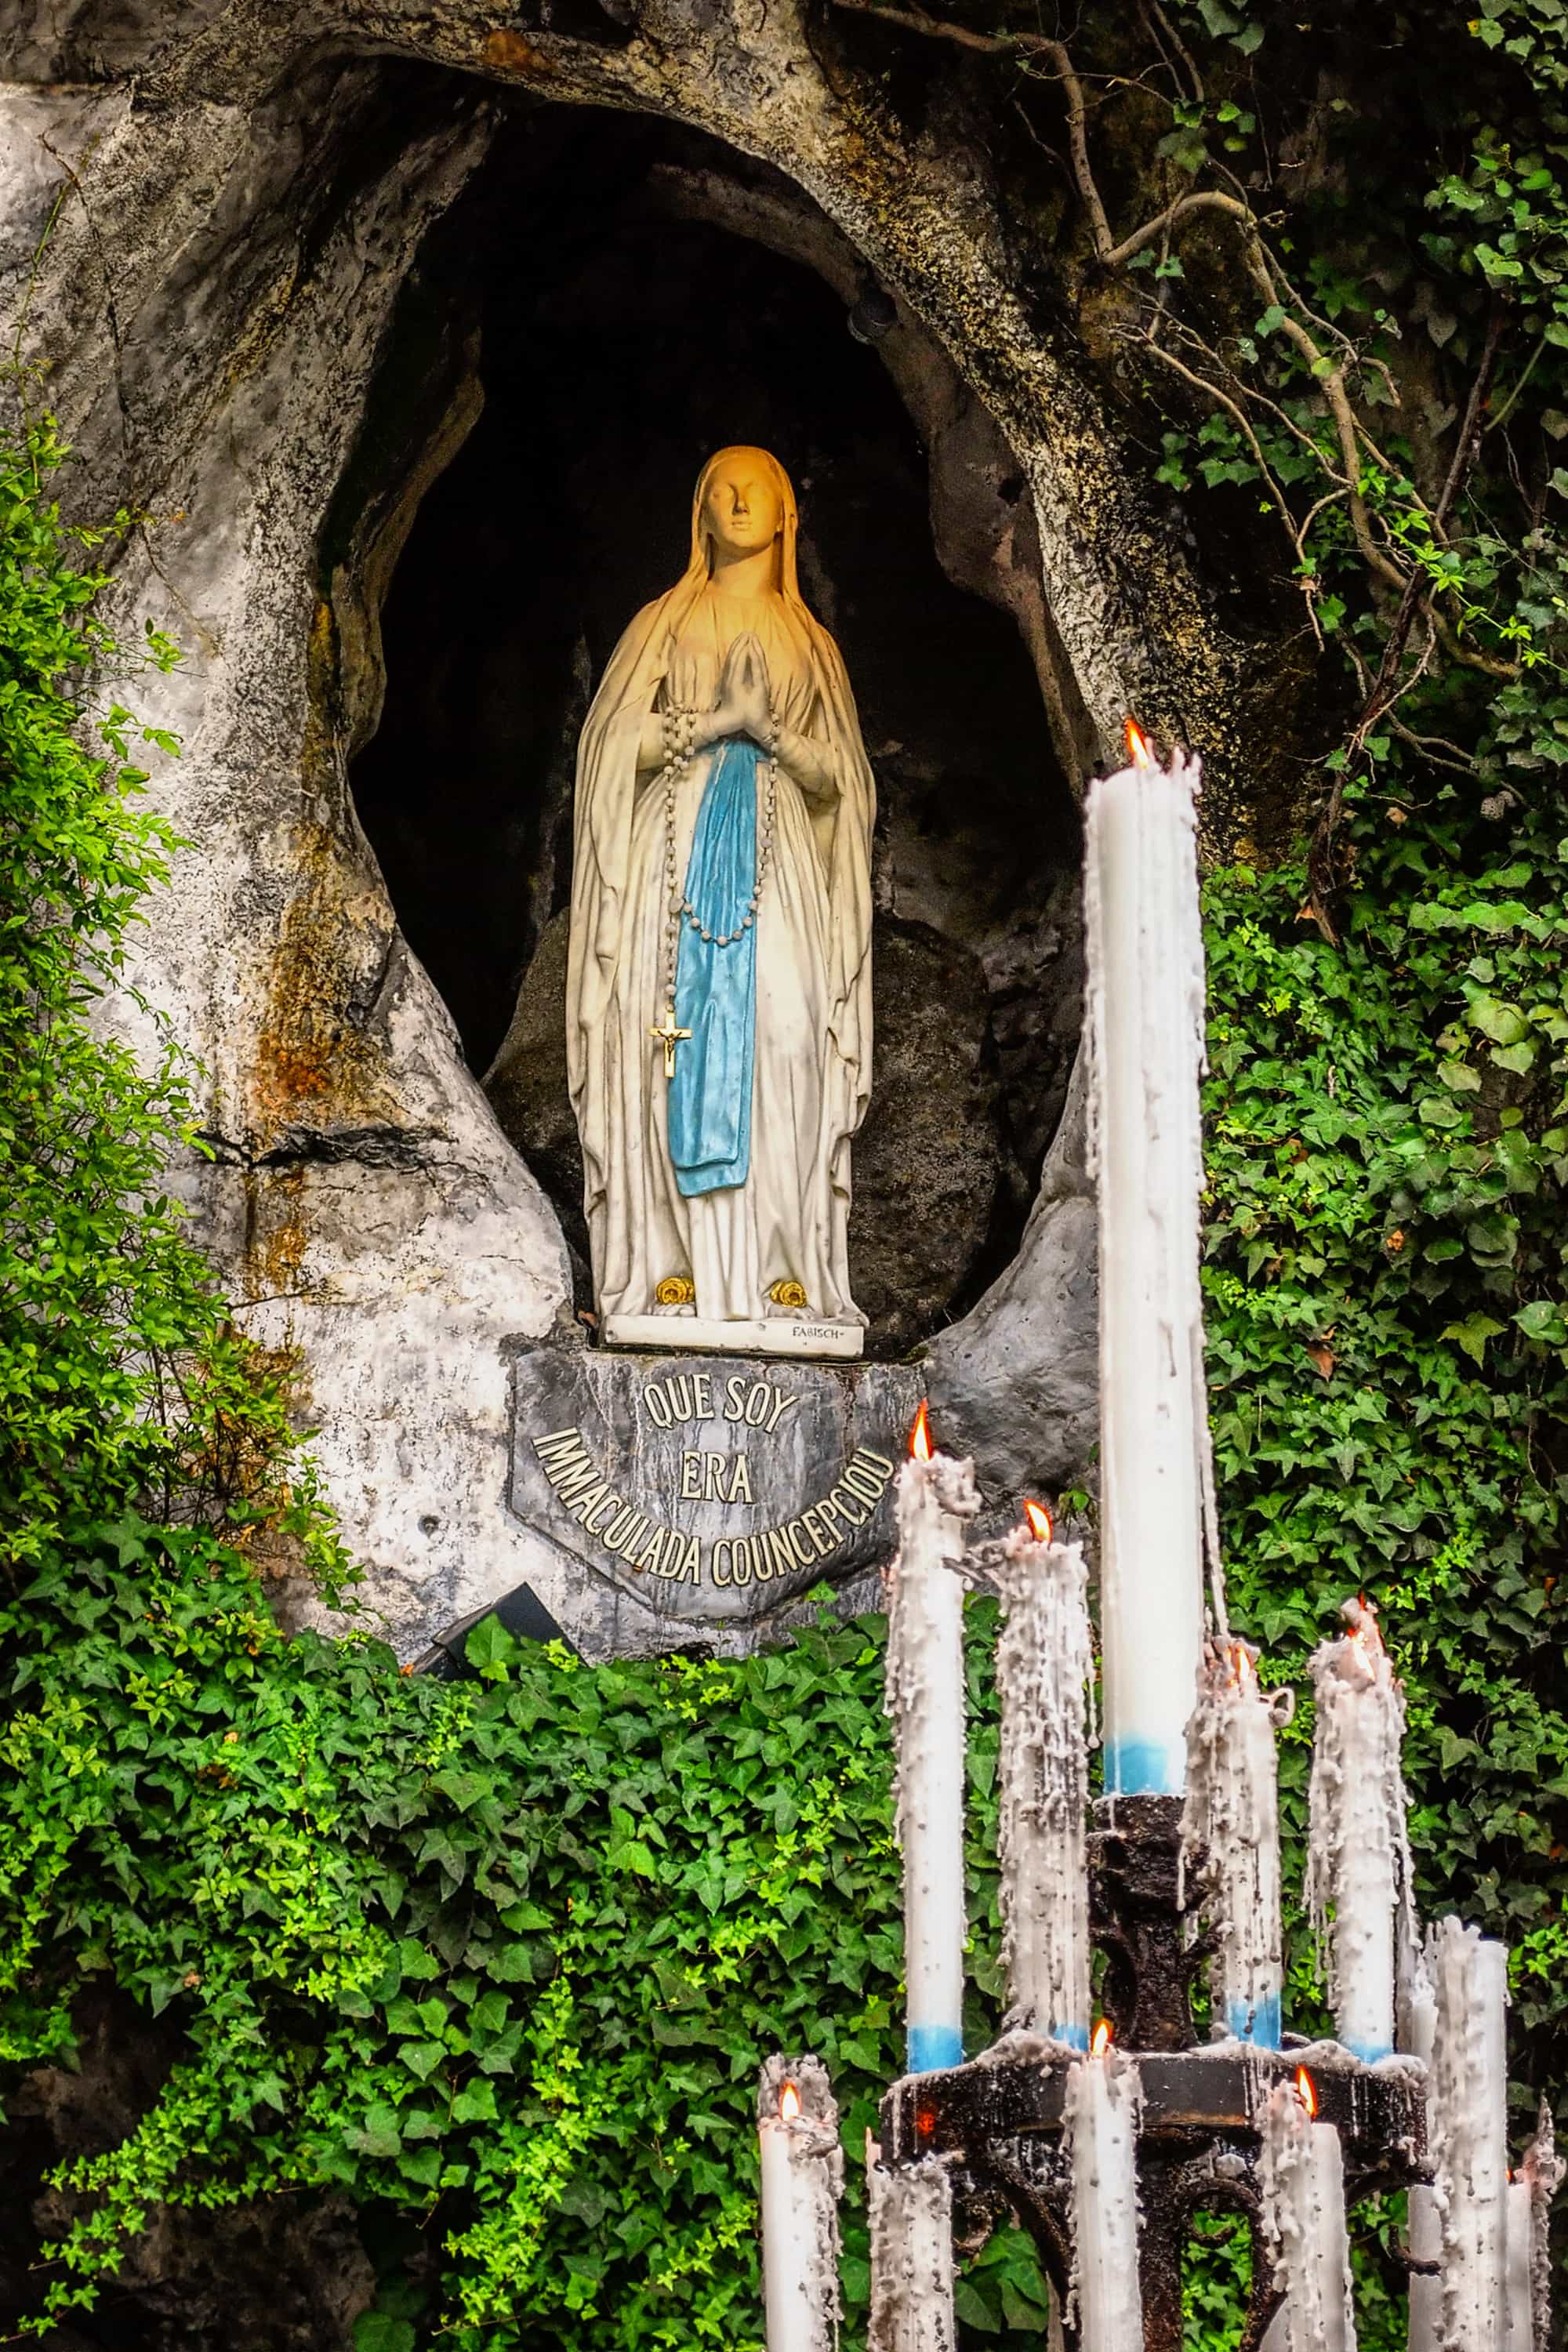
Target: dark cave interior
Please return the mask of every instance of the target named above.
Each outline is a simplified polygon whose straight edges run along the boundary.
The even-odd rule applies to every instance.
[[[852,1265],[874,1354],[900,1354],[966,1307],[1012,1255],[1063,1097],[1079,1022],[1078,817],[1052,749],[1032,664],[1011,616],[946,578],[932,545],[926,452],[876,351],[848,332],[845,304],[814,270],[722,226],[681,215],[667,193],[671,167],[735,164],[720,150],[655,122],[563,110],[525,110],[506,124],[489,162],[427,242],[382,363],[384,407],[443,337],[483,388],[483,413],[420,500],[382,612],[386,688],[379,727],[353,762],[352,792],[405,935],[441,992],[504,1128],[551,1195],[579,1255],[584,1244],[561,1026],[574,746],[594,684],[626,621],[684,565],[692,481],[713,446],[751,441],[773,449],[793,476],[800,500],[802,589],[843,649],[878,783],[875,1093],[856,1151]]]

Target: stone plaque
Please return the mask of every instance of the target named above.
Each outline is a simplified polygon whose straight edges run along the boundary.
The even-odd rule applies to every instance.
[[[700,1621],[754,1621],[825,1580],[839,1583],[886,1559],[893,1545],[892,1483],[924,1385],[911,1367],[808,1365],[773,1360],[539,1349],[516,1364],[510,1504],[516,1514],[563,1550],[660,1613]]]

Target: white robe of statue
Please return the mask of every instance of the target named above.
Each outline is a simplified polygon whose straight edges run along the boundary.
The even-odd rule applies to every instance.
[[[839,651],[798,595],[795,567],[796,505],[778,462],[760,451],[724,450],[704,470],[693,501],[691,556],[686,573],[632,622],[609,661],[579,745],[566,1024],[571,1091],[584,1155],[584,1193],[596,1300],[602,1319],[662,1312],[715,1321],[789,1316],[859,1326],[847,1266],[850,1143],[868,1097],[871,1045],[869,856],[875,790]],[[761,649],[776,744],[773,837],[755,922],[754,1041],[749,1167],[743,1181],[689,1197],[676,1181],[666,1120],[665,1051],[649,1033],[664,1017],[671,967],[670,870],[680,886],[719,743],[700,750],[679,774],[673,794],[673,869],[667,781],[661,781],[661,713],[713,713],[737,643]],[[716,564],[712,518],[723,499],[720,552],[736,565],[734,533],[743,556],[750,507],[776,519],[755,561],[731,569]],[[666,1301],[685,1284],[695,1299],[670,1307]]]

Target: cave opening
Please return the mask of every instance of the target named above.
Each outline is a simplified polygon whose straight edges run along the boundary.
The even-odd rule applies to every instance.
[[[563,1015],[574,747],[595,681],[633,612],[670,584],[685,561],[692,481],[713,447],[755,442],[776,452],[798,489],[802,590],[843,650],[877,779],[874,1094],[855,1150],[851,1265],[872,1356],[899,1356],[969,1307],[1015,1253],[1077,1045],[1080,986],[1078,810],[1052,748],[1036,671],[1012,616],[945,576],[933,546],[927,453],[874,345],[850,331],[847,306],[815,269],[680,202],[694,175],[710,191],[739,160],[697,136],[645,118],[521,107],[505,121],[489,162],[427,242],[400,304],[344,509],[403,446],[402,510],[366,594],[385,673],[379,720],[352,760],[353,799],[408,942],[438,988],[501,1126],[552,1199],[584,1278],[580,1159],[567,1096]]]

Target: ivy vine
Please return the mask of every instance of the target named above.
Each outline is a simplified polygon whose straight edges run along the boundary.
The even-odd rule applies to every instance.
[[[853,2186],[878,2093],[898,2066],[900,1955],[878,1621],[822,1626],[789,1649],[742,1664],[584,1666],[481,1625],[464,1685],[410,1679],[374,1639],[281,1638],[262,1573],[280,1544],[341,1588],[346,1565],[289,1422],[288,1365],[247,1349],[157,1182],[170,1150],[190,1144],[185,1074],[145,1007],[138,1057],[93,1025],[96,995],[124,985],[131,926],[179,847],[141,804],[142,761],[176,748],[96,693],[172,646],[117,647],[93,611],[114,541],[66,531],[50,485],[65,453],[38,421],[0,446],[0,1370],[8,1417],[0,1482],[7,1566],[0,1605],[0,2069],[71,2063],[90,2000],[160,2025],[177,2054],[133,2132],[55,2180],[68,2220],[9,2322],[28,2333],[85,2326],[151,2215],[290,2191],[353,2200],[381,2274],[357,2352],[576,2352],[761,2343],[751,2101],[760,2055],[778,2044],[818,2049],[839,2086]],[[1211,876],[1206,1290],[1212,1393],[1234,1614],[1292,1680],[1348,1588],[1373,1593],[1409,1685],[1416,1863],[1425,1909],[1458,1908],[1511,1944],[1519,2114],[1568,2078],[1559,1988],[1568,1971],[1568,1747],[1560,1588],[1568,1455],[1568,992],[1567,758],[1568,152],[1559,0],[1483,0],[1477,17],[1434,8],[1423,26],[1456,74],[1421,183],[1391,185],[1377,109],[1338,70],[1316,121],[1330,165],[1296,198],[1279,161],[1315,39],[1352,58],[1363,14],[1179,0],[1140,16],[1165,66],[1114,78],[1121,18],[1091,9],[1065,42],[987,11],[977,53],[1029,80],[1028,105],[1076,103],[1109,270],[1129,292],[1126,366],[1169,495],[1267,529],[1326,667],[1318,797],[1290,856]],[[989,1610],[971,1622],[972,2044],[998,2015]],[[965,2340],[1040,2333],[1043,2290],[1023,2239],[995,2238],[960,2288]],[[1118,191],[1149,236],[1112,233],[1095,158],[1112,102],[1162,109],[1144,183]],[[1189,2266],[1190,2346],[1234,2345],[1241,2253],[1220,2228]],[[1362,2343],[1391,2352],[1404,2333],[1388,2249],[1395,2211],[1356,2217]],[[1447,499],[1408,404],[1411,346],[1469,454]],[[1304,1706],[1284,1752],[1285,1827],[1298,1876],[1311,1715]],[[851,2193],[844,2278],[852,2345],[868,2300],[863,2214]],[[1311,1955],[1291,1919],[1292,2014],[1314,2015]],[[1354,208],[1337,192],[1360,170],[1385,200]]]

